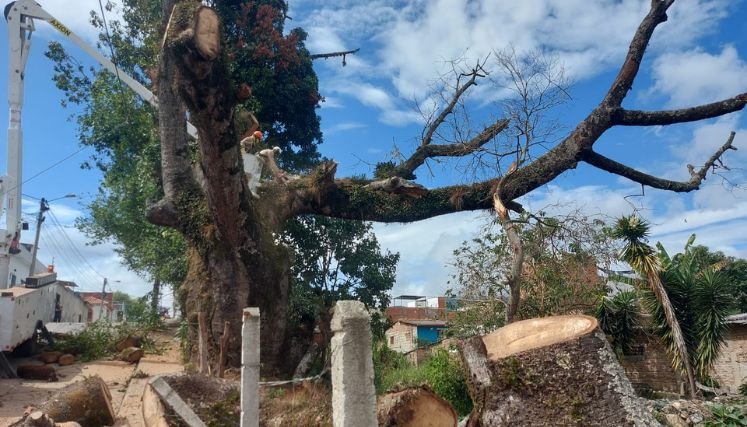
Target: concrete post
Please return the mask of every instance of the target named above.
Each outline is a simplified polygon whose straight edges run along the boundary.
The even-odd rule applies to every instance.
[[[335,306],[331,326],[333,334],[331,341],[331,363],[333,427],[377,427],[376,404],[372,355],[372,342],[370,326],[370,317],[363,304],[358,301],[338,301]]]
[[[260,361],[260,313],[259,308],[253,307],[243,309],[241,374],[241,414],[240,427],[258,427],[259,423],[259,393]]]

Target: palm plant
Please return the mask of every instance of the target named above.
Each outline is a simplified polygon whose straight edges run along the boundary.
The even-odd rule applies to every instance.
[[[691,249],[694,235],[688,241],[684,252],[670,258],[663,247],[659,245],[659,257],[662,263],[662,280],[682,329],[691,363],[695,368],[698,377],[703,381],[707,379],[709,372],[719,353],[724,341],[724,335],[727,325],[725,321],[732,298],[727,276],[721,271],[719,265],[715,265],[703,267],[699,265],[696,255]],[[647,302],[647,307],[652,314],[657,331],[672,354],[674,350],[674,341],[664,315],[663,308],[651,292],[644,296]]]
[[[691,398],[696,392],[695,378],[683,333],[671,302],[662,282],[660,274],[661,270],[661,264],[656,252],[647,242],[650,227],[647,223],[634,215],[621,217],[617,222],[612,236],[621,239],[625,243],[620,257],[626,262],[639,274],[644,277],[660,306],[670,334],[673,350],[670,355],[674,367],[684,372],[688,381],[688,388],[687,393]]]
[[[606,334],[612,338],[612,343],[616,350],[623,353],[627,352],[639,326],[640,312],[639,299],[636,291],[623,291],[611,298],[605,297],[596,312],[596,316],[599,320],[600,327]]]

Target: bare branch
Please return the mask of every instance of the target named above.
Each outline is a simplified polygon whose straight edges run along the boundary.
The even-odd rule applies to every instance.
[[[727,150],[737,150],[732,144],[735,136],[735,132],[732,132],[725,144],[720,147],[706,162],[700,170],[696,171],[692,165],[688,165],[688,170],[690,171],[691,179],[685,182],[665,179],[644,173],[592,151],[584,152],[582,160],[589,164],[606,171],[617,175],[625,177],[635,182],[654,188],[677,192],[689,192],[699,188],[707,173]]]
[[[601,104],[607,107],[619,107],[629,91],[638,72],[642,59],[650,41],[652,35],[656,27],[667,20],[666,10],[673,4],[674,0],[652,0],[649,12],[639,26],[629,47],[626,58],[618,74]]]
[[[462,96],[472,86],[477,84],[475,80],[479,77],[483,77],[487,74],[484,69],[482,64],[478,62],[471,72],[467,73],[463,73],[460,77],[470,77],[465,84],[461,86],[457,85],[456,91],[450,101],[428,127],[426,133],[421,142],[421,146],[429,145],[432,141],[434,134],[452,112]]]
[[[439,157],[459,157],[474,153],[501,132],[507,128],[509,121],[505,119],[502,119],[489,126],[471,140],[464,143],[460,143],[441,145],[422,145],[414,152],[412,156],[402,163],[396,170],[396,175],[406,177],[412,175],[416,169],[424,163],[428,158]]]
[[[354,54],[361,50],[358,47],[357,49],[345,51],[332,52],[328,53],[316,54],[309,55],[312,60],[317,59],[325,59],[333,57],[345,56],[349,54]]]
[[[612,118],[613,125],[636,126],[666,125],[696,121],[716,117],[733,112],[742,110],[747,103],[747,93],[743,93],[734,97],[712,103],[684,109],[657,111],[644,111],[620,109],[613,113]]]
[[[346,64],[346,56],[354,54],[359,52],[360,48],[357,49],[345,51],[332,52],[328,53],[316,54],[309,55],[312,60],[319,59],[326,59],[334,57],[342,57],[342,65],[345,66]]]

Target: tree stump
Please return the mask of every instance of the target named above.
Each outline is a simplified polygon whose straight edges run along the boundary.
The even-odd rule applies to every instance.
[[[583,425],[644,426],[659,425],[637,396],[595,319],[587,316],[569,315],[526,320],[511,324],[483,337],[474,337],[463,341],[460,345],[461,356],[468,374],[468,387],[475,406],[466,426],[489,426],[530,425],[534,426]]]
[[[70,421],[79,423],[83,427],[97,427],[114,424],[115,416],[111,403],[111,395],[104,381],[98,376],[92,376],[81,381],[74,383],[58,392],[38,408],[57,422],[65,422]]]
[[[458,416],[450,404],[426,387],[413,387],[400,390],[391,391],[379,397],[377,404],[377,417],[379,427],[413,427],[420,426],[443,427],[456,427],[458,422]]]

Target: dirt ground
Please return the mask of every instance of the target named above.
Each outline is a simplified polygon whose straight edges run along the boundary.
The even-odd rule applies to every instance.
[[[22,417],[26,408],[42,403],[58,390],[87,376],[98,375],[107,383],[112,396],[112,406],[118,417],[117,426],[143,427],[142,410],[142,395],[149,376],[183,371],[178,341],[173,328],[152,333],[157,348],[161,350],[160,354],[147,354],[136,364],[110,360],[100,360],[61,367],[54,365],[58,373],[59,382],[18,379],[0,379],[0,427],[7,426]],[[27,358],[9,360],[15,366],[26,363],[40,363]]]

